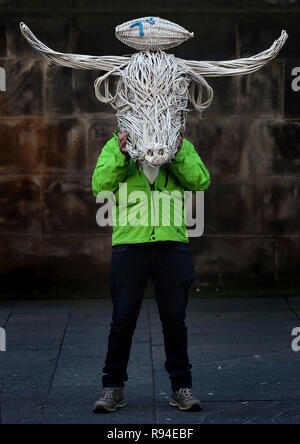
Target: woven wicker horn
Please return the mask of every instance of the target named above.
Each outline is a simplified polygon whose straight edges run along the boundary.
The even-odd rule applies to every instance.
[[[194,35],[178,25],[159,18],[146,17],[128,22],[116,28],[116,35],[122,42],[141,51],[129,57],[109,56],[91,56],[59,53],[52,50],[39,41],[24,23],[20,25],[22,34],[32,47],[53,63],[72,68],[100,70],[106,73],[95,81],[95,93],[100,102],[109,103],[117,110],[117,117],[120,130],[129,133],[127,148],[130,156],[145,167],[157,168],[172,160],[177,153],[179,132],[184,129],[188,111],[188,101],[190,100],[194,108],[201,112],[208,108],[212,103],[214,92],[204,77],[233,76],[255,72],[276,57],[288,37],[284,30],[279,39],[268,49],[252,57],[228,61],[193,61],[180,59],[164,52],[163,49],[175,47]],[[110,76],[119,76],[116,94],[112,96],[109,86]],[[155,176],[151,173],[148,177]]]
[[[206,77],[229,76],[234,76],[252,73],[262,68],[266,64],[276,57],[284,45],[288,37],[287,31],[282,31],[280,38],[274,41],[273,45],[268,49],[258,54],[248,58],[244,58],[228,61],[195,61],[179,59],[177,57],[177,61],[181,66],[186,67],[192,70],[196,73]]]
[[[254,56],[248,58],[244,58],[228,61],[193,61],[180,59],[176,59],[178,64],[188,73],[192,81],[190,91],[190,100],[195,109],[201,112],[208,108],[211,104],[214,96],[213,90],[203,77],[231,76],[235,76],[252,73],[260,69],[266,64],[276,57],[285,43],[288,37],[287,31],[282,31],[280,38],[274,41],[273,45],[268,49]],[[199,87],[198,95],[196,92],[196,83]],[[206,94],[206,99],[203,99],[204,91]]]
[[[54,51],[39,41],[26,24],[22,22],[19,26],[24,37],[32,47],[50,61],[58,65],[72,68],[107,71],[111,71],[116,69],[130,61],[130,57],[112,56],[94,56],[74,54],[66,54]]]

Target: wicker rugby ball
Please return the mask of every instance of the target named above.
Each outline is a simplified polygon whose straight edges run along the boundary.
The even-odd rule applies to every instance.
[[[179,45],[194,36],[194,34],[186,30],[180,26],[167,20],[156,17],[146,17],[129,21],[121,25],[116,28],[116,36],[120,41],[129,46],[138,50],[155,51],[163,50],[175,47]]]

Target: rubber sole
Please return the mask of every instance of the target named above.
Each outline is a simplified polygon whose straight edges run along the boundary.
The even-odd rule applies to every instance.
[[[95,414],[104,413],[111,413],[115,412],[120,408],[124,407],[128,404],[124,403],[123,404],[119,404],[113,409],[106,408],[102,405],[94,406],[93,411]]]
[[[203,406],[198,403],[192,404],[192,405],[188,407],[184,407],[180,406],[181,405],[174,401],[170,401],[169,404],[170,406],[175,407],[182,411],[203,411]]]

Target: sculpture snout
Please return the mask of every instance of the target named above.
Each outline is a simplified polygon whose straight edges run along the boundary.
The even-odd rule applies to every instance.
[[[160,146],[156,146],[150,147],[146,150],[145,156],[145,160],[149,165],[154,166],[161,166],[171,160],[172,156],[172,154],[171,150],[169,150],[167,146],[161,145]]]

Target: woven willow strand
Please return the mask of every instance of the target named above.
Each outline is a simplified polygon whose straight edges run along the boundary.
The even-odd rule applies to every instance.
[[[54,51],[39,41],[27,26],[23,23],[20,23],[20,28],[23,35],[30,45],[47,59],[53,63],[62,66],[71,68],[95,70],[107,71],[111,71],[121,65],[130,61],[130,57],[114,56],[93,56],[74,54],[66,54]]]
[[[252,73],[262,68],[266,64],[276,57],[284,45],[288,37],[287,31],[282,31],[280,38],[274,41],[273,45],[268,49],[251,57],[227,61],[196,61],[177,59],[178,63],[193,70],[193,71],[206,77],[229,76],[237,76]]]
[[[268,49],[258,54],[251,57],[227,61],[193,61],[176,58],[178,64],[191,78],[195,83],[192,83],[190,91],[190,100],[195,109],[199,111],[203,111],[211,105],[214,95],[213,90],[203,77],[230,76],[237,76],[252,73],[260,69],[267,63],[276,57],[288,38],[286,31],[282,31],[280,38],[274,41],[273,45]],[[97,97],[101,102],[114,104],[116,97],[111,95],[109,88],[109,78],[111,75],[122,76],[122,71],[130,61],[132,57],[110,56],[92,56],[73,54],[66,54],[54,51],[39,41],[27,26],[22,22],[20,26],[22,34],[31,46],[50,61],[58,65],[72,68],[98,70],[97,69],[108,72],[103,76],[98,78],[95,83],[95,91]],[[104,82],[104,96],[99,90]],[[199,86],[198,94],[196,94],[195,82]]]
[[[190,80],[178,65],[174,56],[158,50],[158,52],[141,52],[134,55],[131,61],[122,72],[122,76],[119,82],[115,99],[115,104],[120,130],[129,132],[130,137],[127,148],[132,158],[140,162],[144,162],[153,167],[161,165],[173,159],[177,150],[179,132],[185,128],[189,97],[188,91]],[[141,115],[144,120],[141,126]]]
[[[116,37],[125,44],[140,51],[157,51],[169,49],[178,46],[190,38],[194,37],[194,33],[189,32],[185,29],[177,24],[167,20],[157,17],[150,17],[148,18],[144,17],[136,20],[131,20],[118,26],[116,29]]]
[[[179,132],[185,128],[189,100],[195,109],[201,112],[207,109],[211,105],[214,94],[213,90],[204,77],[231,76],[243,75],[255,72],[276,57],[288,38],[287,32],[283,31],[279,39],[275,41],[270,48],[254,56],[230,61],[192,61],[177,58],[160,50],[154,51],[144,51],[134,54],[130,57],[110,56],[92,56],[60,53],[52,50],[39,41],[25,24],[21,23],[20,27],[23,35],[32,47],[50,61],[58,65],[72,68],[98,70],[106,72],[95,81],[95,92],[98,100],[104,103],[109,103],[116,109],[120,130],[129,132],[128,150],[131,156],[138,161],[153,167],[161,165],[173,159],[177,150]],[[119,77],[117,90],[114,96],[110,90],[110,80],[112,76]],[[159,43],[156,35],[155,46]]]
[[[196,110],[202,112],[210,106],[213,100],[214,94],[213,90],[203,77],[238,76],[252,73],[257,71],[276,57],[284,45],[288,37],[287,32],[283,30],[279,39],[275,40],[272,46],[268,49],[258,54],[251,57],[238,59],[229,61],[191,61],[177,58],[177,62],[184,70],[190,74],[194,81],[191,87],[190,98],[192,104]],[[197,97],[195,83],[199,86],[199,92]],[[206,94],[206,98],[203,102],[203,95]]]

